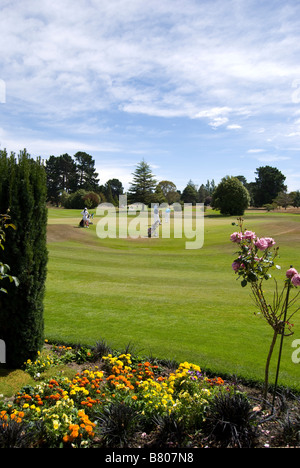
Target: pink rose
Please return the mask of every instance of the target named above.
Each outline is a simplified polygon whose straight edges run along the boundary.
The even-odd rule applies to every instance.
[[[259,238],[261,239],[257,239],[257,242],[256,240],[255,245],[259,248],[257,249],[264,251],[262,250],[266,250],[269,246],[269,245],[268,241],[264,238]]]
[[[265,239],[268,243],[269,248],[270,247],[276,244],[276,243],[273,238],[266,237]]]
[[[240,232],[236,232],[234,233],[230,236],[230,240],[233,242],[240,243],[243,237],[242,233]]]
[[[236,261],[232,263],[232,269],[236,272],[238,271],[241,265],[238,261]]]
[[[244,238],[248,240],[254,239],[256,238],[256,234],[254,232],[250,231],[245,231],[244,234]]]
[[[286,273],[287,278],[292,278],[293,276],[298,274],[297,270],[294,268],[290,268]]]
[[[296,274],[292,277],[291,281],[294,286],[300,286],[300,274],[296,273],[298,274]]]

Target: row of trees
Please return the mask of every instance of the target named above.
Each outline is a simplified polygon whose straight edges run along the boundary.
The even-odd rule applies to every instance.
[[[244,176],[228,177],[224,177],[217,186],[213,180],[201,185],[199,188],[190,180],[182,192],[178,191],[173,183],[169,181],[156,182],[148,164],[143,160],[138,166],[133,176],[133,181],[128,193],[130,201],[140,201],[146,204],[153,202],[164,202],[172,203],[175,201],[194,204],[201,203],[212,206],[216,209],[220,210],[222,214],[241,215],[251,205],[257,207],[265,206],[268,209],[276,204],[283,206],[292,205],[298,207],[300,206],[300,191],[287,194],[287,188],[285,184],[286,177],[276,168],[268,166],[258,168],[255,173],[257,176],[254,182],[248,183]]]
[[[197,185],[190,179],[183,191],[179,191],[174,183],[168,180],[157,182],[149,164],[143,160],[137,166],[133,174],[133,178],[127,193],[129,203],[140,202],[145,204],[166,202],[170,204],[175,202],[211,205],[225,213],[229,213],[242,210],[250,205],[257,207],[265,206],[270,210],[275,203],[281,206],[293,205],[300,206],[299,200],[300,196],[299,191],[288,194],[285,182],[286,177],[276,168],[267,166],[257,168],[255,181],[248,183],[244,175],[238,175],[234,177],[224,177],[217,187],[214,180],[207,180],[206,184]],[[124,188],[121,181],[116,178],[108,180],[105,185],[101,185],[95,167],[95,162],[91,155],[84,152],[77,152],[73,158],[67,154],[59,156],[50,156],[45,165],[47,180],[47,200],[53,204],[62,205],[67,208],[82,208],[86,205],[89,209],[95,207],[101,202],[107,202],[118,205],[120,195],[124,194]]]

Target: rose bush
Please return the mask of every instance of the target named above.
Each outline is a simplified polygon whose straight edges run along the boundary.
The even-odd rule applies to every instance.
[[[270,237],[258,237],[255,232],[243,228],[243,218],[238,218],[238,224],[232,223],[239,226],[240,230],[233,233],[230,237],[231,242],[238,246],[237,256],[232,263],[232,269],[241,281],[241,286],[244,287],[250,285],[254,298],[257,307],[273,330],[273,336],[266,363],[264,397],[267,398],[269,374],[269,366],[278,335],[281,335],[281,344],[277,367],[277,372],[275,386],[276,391],[283,337],[293,334],[291,318],[300,309],[296,307],[293,312],[289,313],[290,308],[295,305],[299,296],[299,292],[291,300],[290,295],[291,289],[300,285],[300,276],[297,270],[291,266],[287,272],[282,291],[279,293],[277,281],[275,279],[275,290],[272,303],[267,299],[265,288],[263,285],[264,281],[272,278],[270,271],[274,268],[280,269],[280,266],[275,264],[275,260],[278,255],[279,248],[275,247],[276,243],[274,239]]]

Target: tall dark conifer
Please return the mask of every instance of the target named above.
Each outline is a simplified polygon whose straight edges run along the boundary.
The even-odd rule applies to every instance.
[[[153,200],[153,194],[155,190],[157,183],[151,170],[150,165],[143,160],[138,164],[134,173],[133,174],[133,180],[129,189],[128,193],[129,203],[136,203],[134,202],[142,203],[146,205],[150,204]]]
[[[28,359],[35,359],[38,352],[43,346],[44,334],[43,304],[48,254],[46,244],[47,215],[46,200],[46,176],[44,168],[40,160],[34,161],[24,149],[17,158],[13,152],[9,157],[5,151],[0,151],[0,166],[2,170],[0,178],[0,212],[6,212],[8,208],[12,220],[17,229],[7,231],[3,261],[11,266],[13,273],[19,280],[19,286],[8,285],[6,294],[2,294],[0,300],[0,325],[1,337],[6,343],[6,362],[8,367],[15,368],[19,367]]]

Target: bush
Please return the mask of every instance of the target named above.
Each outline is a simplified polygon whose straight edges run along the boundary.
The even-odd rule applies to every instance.
[[[244,394],[238,393],[221,393],[212,400],[209,411],[207,415],[206,430],[224,447],[240,447],[248,448],[252,447],[255,437],[255,429],[253,423],[253,413],[251,405],[249,401]]]
[[[139,416],[134,408],[122,402],[113,402],[108,407],[104,408],[102,413],[98,417],[100,429],[99,428],[100,434],[105,445],[109,447],[123,447],[127,446],[129,440],[137,430],[139,423]]]
[[[31,445],[32,447],[37,440],[39,432],[37,428],[37,424],[24,423],[9,419],[9,420],[4,423],[0,424],[0,448],[27,448]]]
[[[81,189],[70,195],[62,197],[62,203],[64,204],[64,208],[69,209],[83,209],[86,207],[89,209],[94,208],[98,206],[100,202],[100,196],[94,192],[87,192]]]
[[[100,201],[100,196],[94,192],[88,192],[83,198],[83,199],[85,202],[85,206],[89,209],[95,208],[99,205]]]
[[[44,341],[43,301],[44,296],[48,255],[46,243],[47,215],[46,198],[46,176],[44,168],[40,160],[34,161],[24,149],[17,158],[13,152],[9,157],[5,151],[0,151],[0,206],[2,213],[10,209],[10,215],[16,228],[8,230],[6,234],[6,244],[3,253],[3,263],[9,265],[19,282],[18,288],[13,284],[7,284],[7,294],[2,294],[0,300],[0,322],[1,338],[6,342],[6,365],[11,368],[19,368],[26,359],[35,359],[38,351],[42,348]]]
[[[84,201],[83,198],[86,194],[87,193],[85,190],[81,189],[70,195],[64,200],[64,208],[69,209],[82,209],[86,206]]]
[[[250,200],[250,196],[248,191],[242,183],[241,181],[234,177],[228,177],[224,177],[213,193],[212,198],[212,205],[214,209],[220,210],[221,214],[226,215],[235,215],[239,216],[244,214],[245,209],[249,208]]]

